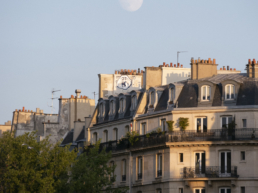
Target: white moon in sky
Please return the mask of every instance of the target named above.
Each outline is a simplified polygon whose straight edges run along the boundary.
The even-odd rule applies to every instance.
[[[128,11],[131,11],[132,12],[137,10],[142,6],[143,0],[119,0],[120,4],[121,4],[122,8]]]

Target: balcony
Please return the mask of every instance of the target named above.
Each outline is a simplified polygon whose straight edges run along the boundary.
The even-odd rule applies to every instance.
[[[216,166],[206,166],[206,167],[199,168],[201,167],[184,167],[183,172],[183,177],[186,178],[236,178],[238,177],[237,172],[237,168],[238,167],[234,166],[228,168]]]
[[[176,131],[157,134],[151,134],[147,136],[146,135],[138,136],[136,141],[132,146],[127,138],[123,140],[118,143],[118,141],[111,141],[100,144],[100,151],[103,149],[107,149],[105,150],[114,152],[127,150],[128,149],[133,150],[143,148],[151,148],[155,146],[159,146],[166,145],[167,142],[183,142],[206,141],[220,141],[253,140],[258,140],[258,128],[243,128],[241,129],[213,129],[206,132],[197,132],[196,130]],[[93,147],[92,145],[89,147]]]

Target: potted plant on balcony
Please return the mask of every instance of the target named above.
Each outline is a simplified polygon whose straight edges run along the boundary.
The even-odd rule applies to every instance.
[[[189,118],[185,118],[181,117],[179,119],[179,126],[182,131],[185,131],[187,126],[189,126]]]
[[[173,127],[174,121],[166,121],[166,124],[167,122],[169,132],[172,132],[173,131]]]
[[[126,135],[126,137],[129,141],[131,146],[133,146],[135,142],[137,142],[139,140],[138,135],[139,137],[139,133],[135,131],[131,131],[133,132],[128,132]]]

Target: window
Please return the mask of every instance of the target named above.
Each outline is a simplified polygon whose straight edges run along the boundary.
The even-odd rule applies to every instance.
[[[124,112],[124,99],[120,99],[120,113]]]
[[[135,110],[136,108],[137,103],[137,99],[136,96],[133,96],[132,99],[132,110]]]
[[[246,119],[242,119],[243,128],[246,128],[247,126],[247,120]]]
[[[179,193],[183,193],[183,188],[179,188]]]
[[[210,100],[211,92],[211,87],[206,85],[204,86],[202,86],[201,89],[201,96],[202,96],[201,100],[204,101],[209,101]]]
[[[220,188],[219,191],[219,193],[231,193],[231,189],[229,188]]]
[[[153,92],[155,91],[151,92],[150,97],[150,103],[153,107],[155,100],[154,95],[155,93]]]
[[[129,125],[125,126],[125,136],[129,131],[129,126],[127,126]]]
[[[126,160],[124,160],[126,159],[122,160],[122,181],[126,181]]]
[[[162,131],[166,131],[166,119],[161,119],[161,125]]]
[[[244,161],[245,159],[245,151],[241,151],[240,154],[241,158],[240,156],[241,161]]]
[[[231,176],[231,152],[229,151],[222,151],[224,152],[220,152],[220,175],[224,177],[224,176],[228,177],[226,176]]]
[[[194,191],[194,193],[205,193],[205,189],[203,188],[196,188]]]
[[[228,124],[230,124],[231,123],[233,119],[232,120],[232,116],[226,116],[222,117],[222,128],[228,128]]]
[[[169,94],[169,98],[170,100],[169,101],[173,102],[174,98],[174,90],[175,89],[171,88]]]
[[[160,189],[156,189],[156,193],[162,193],[162,190]]]
[[[141,180],[142,178],[142,157],[138,157],[138,180]]]
[[[113,114],[113,105],[114,107],[113,103],[115,102],[111,101],[110,104],[110,114]]]
[[[103,116],[104,112],[104,107],[102,102],[99,107],[100,115],[101,116]]]
[[[94,145],[98,140],[97,139],[97,133],[95,131],[93,134],[93,141]]]
[[[162,154],[158,154],[157,159],[157,177],[161,177],[162,175]]]
[[[183,160],[183,153],[179,153],[179,162],[181,162],[182,164]]]
[[[225,100],[231,100],[235,98],[235,86],[231,84],[227,84],[225,87]]]
[[[146,133],[146,123],[142,123],[141,125],[141,129],[140,133],[141,135],[145,135]]]
[[[195,173],[198,174],[205,174],[205,160],[206,162],[205,157],[205,152],[198,152],[196,153],[195,154]]]
[[[196,131],[199,133],[207,132],[207,117],[203,118],[197,118],[196,121]]]
[[[245,187],[241,187],[241,193],[245,193]]]
[[[106,129],[103,134],[104,134],[103,138],[104,142],[108,142],[108,131]]]
[[[117,128],[114,128],[113,133],[113,138],[114,140],[118,140],[118,132]]]

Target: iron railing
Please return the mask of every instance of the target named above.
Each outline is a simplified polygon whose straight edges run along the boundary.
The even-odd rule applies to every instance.
[[[238,176],[237,172],[237,168],[238,167],[234,166],[228,168],[216,166],[206,166],[206,167],[199,168],[201,167],[184,167],[183,170],[183,177],[186,178],[204,178],[202,177],[211,178],[215,178],[232,177],[237,178]]]
[[[157,176],[160,177],[162,176],[162,170],[157,170]]]
[[[258,140],[258,128],[244,128],[240,129],[213,129],[206,132],[197,132],[196,130],[176,131],[169,132],[157,134],[151,134],[147,135],[137,136],[132,146],[127,138],[119,141],[111,141],[100,144],[100,151],[104,149],[107,151],[111,151],[114,152],[129,149],[134,149],[150,147],[164,145],[168,142],[180,142],[203,141],[223,141],[246,140]],[[91,144],[90,147],[94,147]]]
[[[138,180],[141,180],[142,178],[142,173],[138,173]]]
[[[122,181],[126,181],[126,175],[122,175]]]

